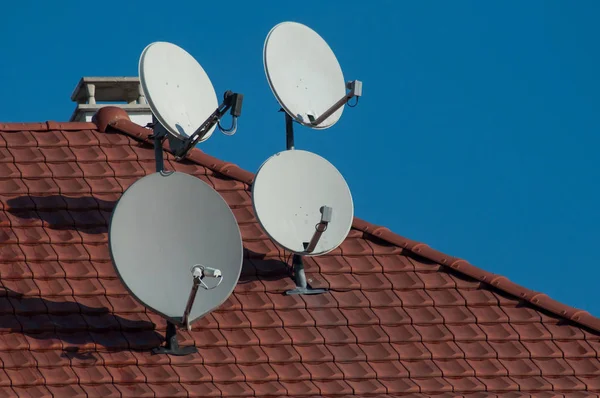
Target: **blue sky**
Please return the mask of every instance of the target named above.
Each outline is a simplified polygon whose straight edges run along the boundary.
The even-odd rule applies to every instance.
[[[600,163],[599,158],[600,56],[598,50],[600,1],[492,1],[336,1],[270,2],[230,1],[202,7],[203,1],[145,1],[61,2],[61,9],[51,2],[28,1],[10,2],[2,6],[0,73],[0,122],[67,121],[74,107],[69,96],[81,76],[136,76],[139,53],[152,41],[170,41],[186,49],[203,65],[219,93],[229,88],[246,94],[239,132],[231,138],[217,133],[200,148],[209,153],[254,172],[272,153],[285,149],[284,119],[267,84],[262,63],[262,46],[267,32],[277,23],[288,20],[305,23],[325,38],[337,55],[347,80],[358,79],[364,81],[364,96],[356,108],[346,109],[340,123],[325,131],[296,128],[296,146],[323,155],[343,173],[354,195],[356,216],[469,261],[483,269],[504,275],[520,284],[600,317],[600,306],[595,293],[600,275],[597,256],[600,218]]]

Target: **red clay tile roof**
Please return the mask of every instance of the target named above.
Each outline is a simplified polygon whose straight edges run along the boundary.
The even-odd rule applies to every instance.
[[[294,287],[287,264],[288,254],[270,241],[253,216],[249,187],[254,175],[196,150],[181,164],[166,154],[166,166],[199,177],[219,191],[234,211],[244,239],[245,257],[242,275],[233,295],[221,307],[196,323],[191,332],[179,331],[181,343],[196,344],[200,353],[186,357],[150,356],[149,349],[160,344],[166,322],[132,299],[115,275],[107,249],[107,225],[112,208],[124,190],[143,175],[154,172],[153,148],[145,140],[151,131],[132,123],[122,109],[102,108],[94,123],[60,123],[0,124],[0,282],[0,396],[80,397],[313,396],[522,397],[587,397],[600,395],[600,320],[467,263],[358,219],[345,242],[330,254],[307,261],[307,275],[314,287],[330,287],[331,293],[315,296],[284,296],[281,292]]]

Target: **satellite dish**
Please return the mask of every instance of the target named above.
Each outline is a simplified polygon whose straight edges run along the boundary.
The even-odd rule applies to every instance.
[[[168,134],[170,148],[177,159],[181,159],[199,142],[207,141],[217,126],[224,134],[233,135],[237,129],[237,119],[241,114],[243,95],[228,90],[224,93],[222,104],[218,103],[214,88],[208,76],[200,64],[186,51],[174,44],[166,42],[153,42],[144,49],[139,59],[139,73],[141,86],[154,116],[154,122],[150,124],[154,130],[155,145],[162,147],[162,142]],[[230,128],[223,128],[220,123],[221,117],[231,108],[232,124]]]
[[[347,236],[351,228],[353,219],[353,202],[349,187],[341,174],[330,162],[320,156],[310,152],[301,150],[287,150],[274,155],[262,164],[257,173],[252,188],[253,204],[255,212],[260,223],[269,236],[282,247],[296,254],[304,256],[317,256],[330,252],[339,246]]]
[[[227,204],[218,193],[200,179],[181,172],[159,172],[145,176],[130,186],[116,204],[109,226],[109,245],[113,263],[121,280],[133,296],[144,305],[167,319],[172,329],[167,328],[167,347],[161,347],[157,352],[184,355],[195,351],[195,347],[178,347],[174,324],[188,326],[223,303],[232,293],[241,273],[243,250],[239,228],[232,212]]]
[[[345,83],[342,70],[334,53],[324,39],[307,26],[294,22],[284,22],[277,25],[268,33],[263,50],[263,59],[266,76],[272,91],[286,113],[299,123],[317,129],[325,129],[334,125],[340,118],[343,112],[343,106],[351,97],[362,95],[362,82],[356,81]],[[352,91],[348,94],[345,92],[347,87]]]
[[[139,75],[142,88],[152,112],[161,124],[169,133],[178,138],[185,139],[191,136],[218,107],[217,95],[210,79],[200,64],[185,50],[174,44],[166,42],[155,42],[148,45],[142,52],[139,62]],[[200,138],[201,142],[207,140],[212,134],[216,126],[214,126]]]

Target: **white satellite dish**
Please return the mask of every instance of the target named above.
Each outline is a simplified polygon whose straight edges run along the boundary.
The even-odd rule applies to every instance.
[[[258,171],[252,186],[253,206],[259,222],[270,237],[282,247],[294,253],[305,256],[317,256],[330,252],[341,244],[347,236],[351,228],[354,214],[352,197],[348,185],[337,169],[329,162],[320,156],[310,152],[301,150],[287,150],[274,155],[264,162]],[[317,243],[311,248],[311,242]]]
[[[158,348],[155,352],[184,355],[195,351],[195,347],[178,347],[174,325],[188,326],[195,320],[207,314],[225,301],[233,291],[238,281],[242,267],[243,249],[239,227],[230,208],[218,193],[200,179],[180,172],[160,172],[145,176],[130,186],[118,201],[113,212],[109,229],[109,246],[114,265],[121,280],[133,296],[144,305],[167,319],[170,326],[167,330],[167,346]]]
[[[178,138],[185,139],[191,136],[218,107],[217,97],[212,82],[202,67],[188,52],[174,44],[166,42],[154,42],[147,46],[142,52],[139,62],[139,75],[142,88],[153,113],[165,129]],[[207,140],[212,134],[216,126],[214,126],[200,138],[201,142]]]
[[[223,102],[219,105],[212,82],[200,64],[185,50],[174,44],[166,42],[153,42],[144,49],[139,59],[139,72],[141,87],[157,122],[153,123],[155,143],[161,145],[166,132],[170,135],[169,140],[171,149],[178,159],[182,158],[196,143],[206,141],[211,135],[217,125],[224,134],[233,135],[237,128],[237,118],[241,113],[243,95],[229,91],[225,92]],[[232,127],[224,130],[218,120],[231,108]]]
[[[334,125],[340,118],[343,112],[343,106],[351,97],[362,95],[362,82],[356,81],[345,83],[342,70],[334,53],[324,39],[307,26],[294,22],[284,22],[277,25],[268,33],[263,50],[263,59],[266,76],[272,91],[284,110],[299,123],[317,129],[325,129]],[[350,93],[346,93],[346,87],[351,89]]]

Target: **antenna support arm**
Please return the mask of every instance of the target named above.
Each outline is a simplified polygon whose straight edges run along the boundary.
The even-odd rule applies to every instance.
[[[182,321],[183,326],[190,330],[191,326],[188,321],[189,321],[189,315],[191,311],[198,289],[200,285],[201,276],[197,276],[194,271],[193,284],[186,306],[183,316]]]
[[[312,253],[316,247],[323,233],[326,231],[328,224],[331,220],[332,213],[333,209],[327,206],[321,206],[320,210],[322,214],[320,222],[315,226],[315,232],[312,237],[305,250],[306,253]]]
[[[340,108],[346,104],[350,99],[354,97],[358,97],[362,96],[362,82],[358,80],[354,80],[347,83],[346,88],[350,90],[347,94],[338,101],[320,116],[315,119],[313,115],[308,115],[310,122],[312,126],[317,126],[324,121]]]
[[[178,150],[174,154],[177,160],[182,159],[197,142],[211,129],[216,125],[217,125],[222,132],[228,135],[234,135],[237,129],[237,118],[241,115],[243,100],[243,94],[233,92],[229,90],[224,93],[224,97],[223,101],[219,106],[200,126],[194,133],[183,142],[183,146]],[[220,124],[220,120],[229,109],[232,117],[232,126],[228,129],[224,129]]]

